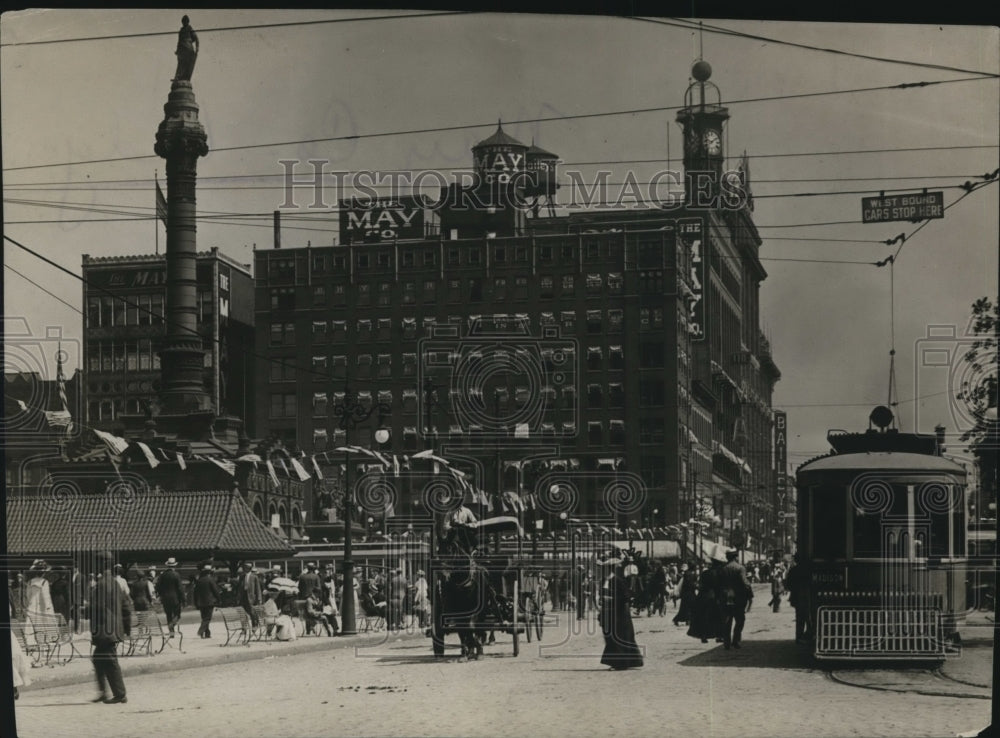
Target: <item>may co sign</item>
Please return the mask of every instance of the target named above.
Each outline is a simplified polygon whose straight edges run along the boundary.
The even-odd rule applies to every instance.
[[[878,223],[896,221],[911,221],[944,218],[943,191],[862,198],[862,223]]]

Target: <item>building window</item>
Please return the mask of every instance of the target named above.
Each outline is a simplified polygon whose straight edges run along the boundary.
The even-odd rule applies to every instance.
[[[526,300],[528,296],[528,281],[527,277],[515,277],[514,300]]]
[[[402,358],[403,360],[403,376],[414,376],[416,373],[416,353],[405,353]]]
[[[325,271],[325,257],[321,255],[314,255],[312,262],[312,269],[314,273],[321,272]]]
[[[347,357],[344,355],[335,355],[332,359],[332,370],[333,378],[338,379],[347,379]]]
[[[586,245],[586,258],[589,260],[596,260],[600,258],[600,244],[595,241],[589,241]]]
[[[576,316],[575,311],[561,311],[561,319],[563,330],[567,332],[575,332],[575,326]]]
[[[598,421],[588,421],[588,443],[592,446],[603,446],[603,432],[602,423]]]
[[[597,384],[588,384],[588,409],[600,409],[603,405],[603,393],[601,385]]]
[[[383,307],[392,305],[392,283],[384,282],[379,284],[378,305]]]
[[[409,339],[414,339],[416,336],[416,318],[403,318],[403,328],[404,338]]]
[[[346,305],[346,295],[345,286],[342,284],[338,284],[333,286],[333,305],[336,306],[341,307]]]
[[[659,444],[664,442],[664,426],[662,418],[641,418],[639,425],[639,441],[644,444],[655,443]]]
[[[506,289],[507,283],[506,278],[496,278],[494,281],[494,301],[505,301],[507,298],[507,293]]]
[[[357,325],[358,342],[367,342],[371,340],[372,336],[372,323],[371,319],[359,319]]]
[[[663,486],[666,482],[665,468],[663,458],[661,455],[640,456],[640,473],[647,485],[654,488]]]
[[[587,351],[587,369],[593,371],[598,371],[602,369],[602,348],[590,346]]]
[[[625,397],[622,383],[611,383],[608,385],[609,395],[609,407],[614,408],[620,408],[624,406],[624,401]]]
[[[542,276],[540,279],[540,297],[545,298],[554,298],[554,293],[553,278],[550,276]]]
[[[462,302],[461,281],[457,279],[448,280],[447,293],[447,299],[449,303],[458,303]]]
[[[134,298],[128,300],[126,307],[126,321],[127,325],[139,325],[138,312],[138,307]]]
[[[527,262],[528,258],[528,252],[526,247],[520,246],[515,248],[515,261],[522,263]]]
[[[612,294],[621,294],[623,290],[623,278],[621,273],[609,273],[607,276],[607,281],[609,292]]]
[[[358,376],[361,378],[371,378],[372,355],[368,354],[361,354],[357,356],[358,368]]]
[[[346,321],[342,320],[334,320],[331,321],[333,336],[333,340],[343,342],[346,338]]]
[[[357,254],[356,262],[358,269],[368,269],[370,261],[369,254],[363,251]]]
[[[313,416],[327,416],[327,394],[324,392],[318,392],[313,394]]]
[[[664,386],[662,381],[658,379],[641,379],[639,385],[640,404],[644,406],[656,407],[664,405]]]
[[[327,321],[324,320],[320,321],[313,321],[312,324],[313,342],[325,342],[328,340]]]
[[[378,377],[392,377],[391,366],[391,354],[378,354]]]
[[[296,417],[296,393],[275,393],[271,395],[270,416],[274,418],[287,417]]]
[[[552,262],[553,258],[553,251],[551,246],[541,246],[539,249],[539,259],[541,262],[548,263]]]
[[[506,263],[506,248],[502,246],[497,246],[494,250],[494,263]]]
[[[426,303],[432,303],[436,302],[436,281],[432,280],[425,280],[423,283],[423,301]],[[426,253],[432,253],[431,251]]]
[[[470,295],[469,293],[469,301],[477,303],[483,301],[483,287],[481,278],[473,278],[469,280]]]
[[[609,424],[610,436],[610,442],[613,444],[622,444],[626,442],[624,420],[616,420],[612,419]]]
[[[370,306],[371,302],[371,284],[358,284],[357,291],[357,304],[360,306]]]
[[[662,368],[664,365],[664,342],[647,342],[640,343],[640,369],[647,368]]]
[[[478,247],[471,247],[468,252],[468,264],[480,264],[482,256],[481,251]]]
[[[378,340],[386,341],[391,339],[391,328],[392,322],[390,318],[379,318],[377,324],[377,336]]]
[[[389,268],[391,265],[391,256],[390,252],[386,251],[380,251],[377,256],[378,262],[378,266],[381,268]]]
[[[402,254],[402,263],[403,267],[413,267],[415,259],[414,256],[414,252],[411,250],[405,250]]]
[[[448,249],[447,254],[447,264],[451,266],[458,265],[460,264],[460,249]]]
[[[333,265],[335,270],[341,271],[345,271],[347,266],[346,256],[342,254],[333,256]]]
[[[402,300],[403,304],[416,304],[416,286],[414,282],[403,282],[403,295]]]
[[[588,274],[586,277],[586,289],[589,297],[601,296],[602,278],[600,274]]]
[[[573,275],[562,275],[562,296],[573,296],[575,293],[575,280]]]
[[[296,370],[291,357],[276,357],[270,360],[270,377],[271,381],[295,381]]]
[[[270,275],[273,282],[278,283],[282,282],[293,283],[295,279],[295,262],[294,258],[273,258],[270,263]]]
[[[561,259],[565,261],[574,259],[575,253],[575,247],[570,244],[566,244],[561,247]]]
[[[430,267],[436,265],[436,252],[432,249],[426,249],[423,254],[423,265],[426,267]]]
[[[623,310],[619,309],[613,309],[608,311],[608,318],[609,322],[608,329],[608,333],[621,333],[623,321]]]
[[[587,332],[590,334],[600,334],[603,330],[603,313],[599,310],[587,310]]]
[[[151,310],[153,314],[152,323],[154,325],[162,325],[164,321],[164,295],[160,293],[151,295]]]
[[[326,290],[325,286],[319,285],[313,288],[313,304],[322,306],[326,304],[327,298]]]
[[[653,271],[644,271],[640,272],[640,292],[646,294],[663,294],[664,290],[663,273],[661,270],[655,270]]]

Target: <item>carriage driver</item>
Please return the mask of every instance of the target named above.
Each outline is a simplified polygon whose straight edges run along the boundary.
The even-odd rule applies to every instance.
[[[467,528],[475,526],[478,522],[477,518],[470,508],[465,505],[463,500],[459,504],[455,509],[449,511],[445,516],[443,523],[443,531],[439,543],[439,549],[441,553],[452,550],[454,543],[456,530],[462,528]]]

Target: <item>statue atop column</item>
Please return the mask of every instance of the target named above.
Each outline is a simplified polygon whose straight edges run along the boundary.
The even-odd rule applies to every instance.
[[[199,44],[197,34],[190,25],[188,15],[182,17],[182,26],[179,31],[177,48],[175,52],[178,58],[176,72],[173,81],[190,81],[198,54]]]

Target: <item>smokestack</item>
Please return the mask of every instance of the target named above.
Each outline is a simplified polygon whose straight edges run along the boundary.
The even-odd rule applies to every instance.
[[[274,225],[274,249],[281,249],[280,213],[280,210],[275,210],[273,215]]]
[[[935,430],[937,450],[937,455],[942,455],[946,448],[945,445],[945,427],[942,425],[937,425],[934,430]]]

